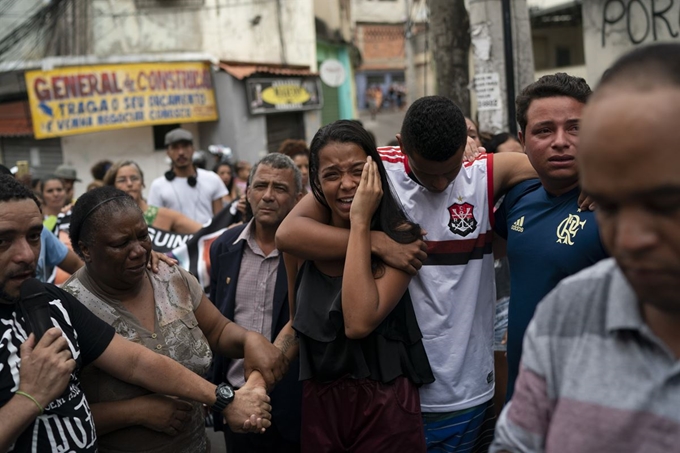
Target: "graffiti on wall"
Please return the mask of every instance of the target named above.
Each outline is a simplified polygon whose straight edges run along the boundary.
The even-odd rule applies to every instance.
[[[680,0],[606,0],[602,10],[601,33],[601,46],[606,48],[608,35],[615,30],[622,33],[634,46],[647,41],[650,42],[662,39],[677,38],[680,34]]]

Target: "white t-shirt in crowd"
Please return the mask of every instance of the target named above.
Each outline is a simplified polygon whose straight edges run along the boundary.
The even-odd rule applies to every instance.
[[[149,196],[147,201],[149,205],[168,208],[177,211],[198,222],[204,224],[213,219],[212,202],[227,195],[228,191],[219,176],[213,172],[197,168],[196,186],[192,187],[188,184],[188,178],[176,176],[172,181],[168,181],[164,176],[155,179],[150,187]]]

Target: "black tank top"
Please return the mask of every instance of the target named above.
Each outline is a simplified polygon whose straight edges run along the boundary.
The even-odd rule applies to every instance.
[[[341,299],[342,287],[342,277],[331,277],[321,273],[312,261],[306,261],[300,270],[297,284],[296,309],[293,326],[300,336],[300,380],[313,379],[322,382],[329,382],[345,376],[356,379],[367,378],[388,384],[399,376],[405,376],[417,385],[432,383],[434,379],[422,341],[422,335],[417,323],[408,289],[393,310],[372,333],[363,339],[353,340],[345,336]]]

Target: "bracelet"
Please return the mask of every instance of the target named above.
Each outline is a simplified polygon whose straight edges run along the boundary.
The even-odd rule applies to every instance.
[[[38,407],[40,411],[40,415],[44,414],[44,409],[40,404],[34,397],[27,393],[19,390],[15,392],[15,394],[23,396],[29,399],[34,402],[37,407]]]

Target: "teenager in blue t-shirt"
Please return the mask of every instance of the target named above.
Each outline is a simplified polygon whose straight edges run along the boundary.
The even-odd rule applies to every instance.
[[[519,368],[524,334],[538,304],[562,279],[593,264],[607,256],[600,240],[594,212],[579,210],[578,198],[580,193],[576,160],[579,124],[582,110],[591,91],[584,79],[559,73],[543,77],[523,90],[517,99],[517,115],[520,128],[519,138],[540,179],[522,182],[509,191],[503,203],[496,213],[496,230],[500,236],[506,238],[511,277],[511,293],[509,309],[507,353],[509,370],[507,400],[511,398]]]

